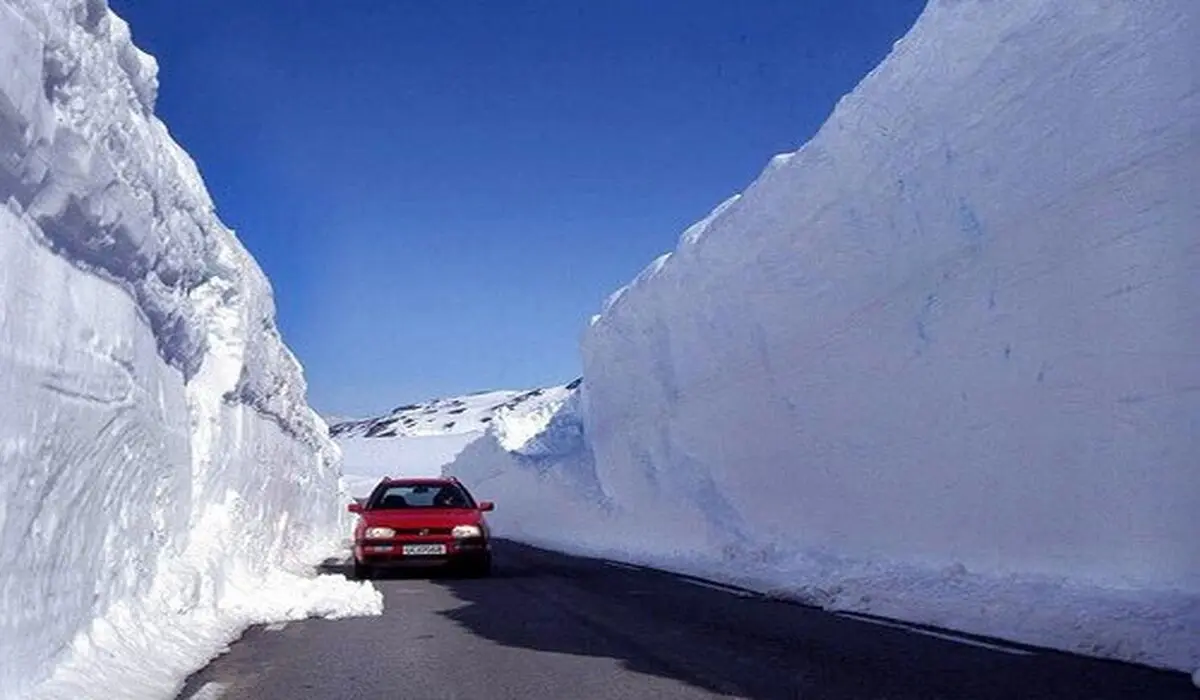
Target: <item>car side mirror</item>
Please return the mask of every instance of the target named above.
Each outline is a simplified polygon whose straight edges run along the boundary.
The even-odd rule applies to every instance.
[[[348,504],[347,509],[349,512],[358,514],[363,512],[363,508],[362,504],[356,501]]]
[[[495,504],[490,501],[481,501],[479,504],[479,511],[489,512],[495,510]]]

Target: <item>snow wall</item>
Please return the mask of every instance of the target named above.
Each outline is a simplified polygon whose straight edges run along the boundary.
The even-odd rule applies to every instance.
[[[498,499],[498,530],[538,543],[682,569],[785,591],[826,607],[868,611],[1078,651],[1188,670],[1200,665],[1200,105],[1200,8],[1193,0],[1065,3],[1051,0],[934,0],[888,58],[843,99],[818,134],[798,152],[774,158],[756,182],[684,233],[675,252],[661,258],[610,299],[582,339],[586,383],[578,416],[587,433],[568,458],[537,459],[503,448],[495,425],[488,444],[472,445],[448,470],[476,482],[480,497]],[[550,493],[571,516],[557,521],[530,492]],[[582,494],[565,482],[590,484]]]
[[[173,697],[180,681],[253,621],[379,609],[375,590],[334,577],[312,577],[312,566],[338,542],[342,503],[337,499],[337,454],[318,417],[307,407],[301,369],[279,338],[268,281],[231,232],[219,222],[195,166],[153,115],[157,64],[131,44],[128,27],[99,0],[0,0],[0,697]]]

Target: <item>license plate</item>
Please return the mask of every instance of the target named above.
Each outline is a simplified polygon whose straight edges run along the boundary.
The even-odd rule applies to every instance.
[[[402,553],[406,555],[421,556],[440,555],[446,554],[447,549],[445,544],[411,544],[402,546]]]

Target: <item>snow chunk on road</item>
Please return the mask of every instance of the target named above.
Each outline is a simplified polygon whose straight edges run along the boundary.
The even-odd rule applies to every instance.
[[[38,687],[33,697],[39,700],[70,700],[97,697],[96,688],[120,689],[115,696],[133,698],[172,698],[178,693],[182,680],[209,661],[251,625],[306,619],[316,617],[332,619],[382,614],[382,595],[368,583],[354,583],[338,575],[306,576],[275,571],[263,579],[250,576],[232,577],[224,583],[228,590],[220,606],[195,608],[180,616],[178,609],[181,601],[168,594],[158,599],[152,592],[150,605],[118,604],[73,643],[66,661],[57,667],[52,677]]]

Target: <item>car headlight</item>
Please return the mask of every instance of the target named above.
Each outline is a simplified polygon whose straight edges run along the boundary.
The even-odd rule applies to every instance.
[[[459,539],[465,539],[482,537],[482,531],[480,527],[473,525],[461,525],[453,528],[451,533],[454,538]]]
[[[364,535],[365,539],[387,539],[395,536],[395,529],[384,527],[370,527],[365,530]]]

